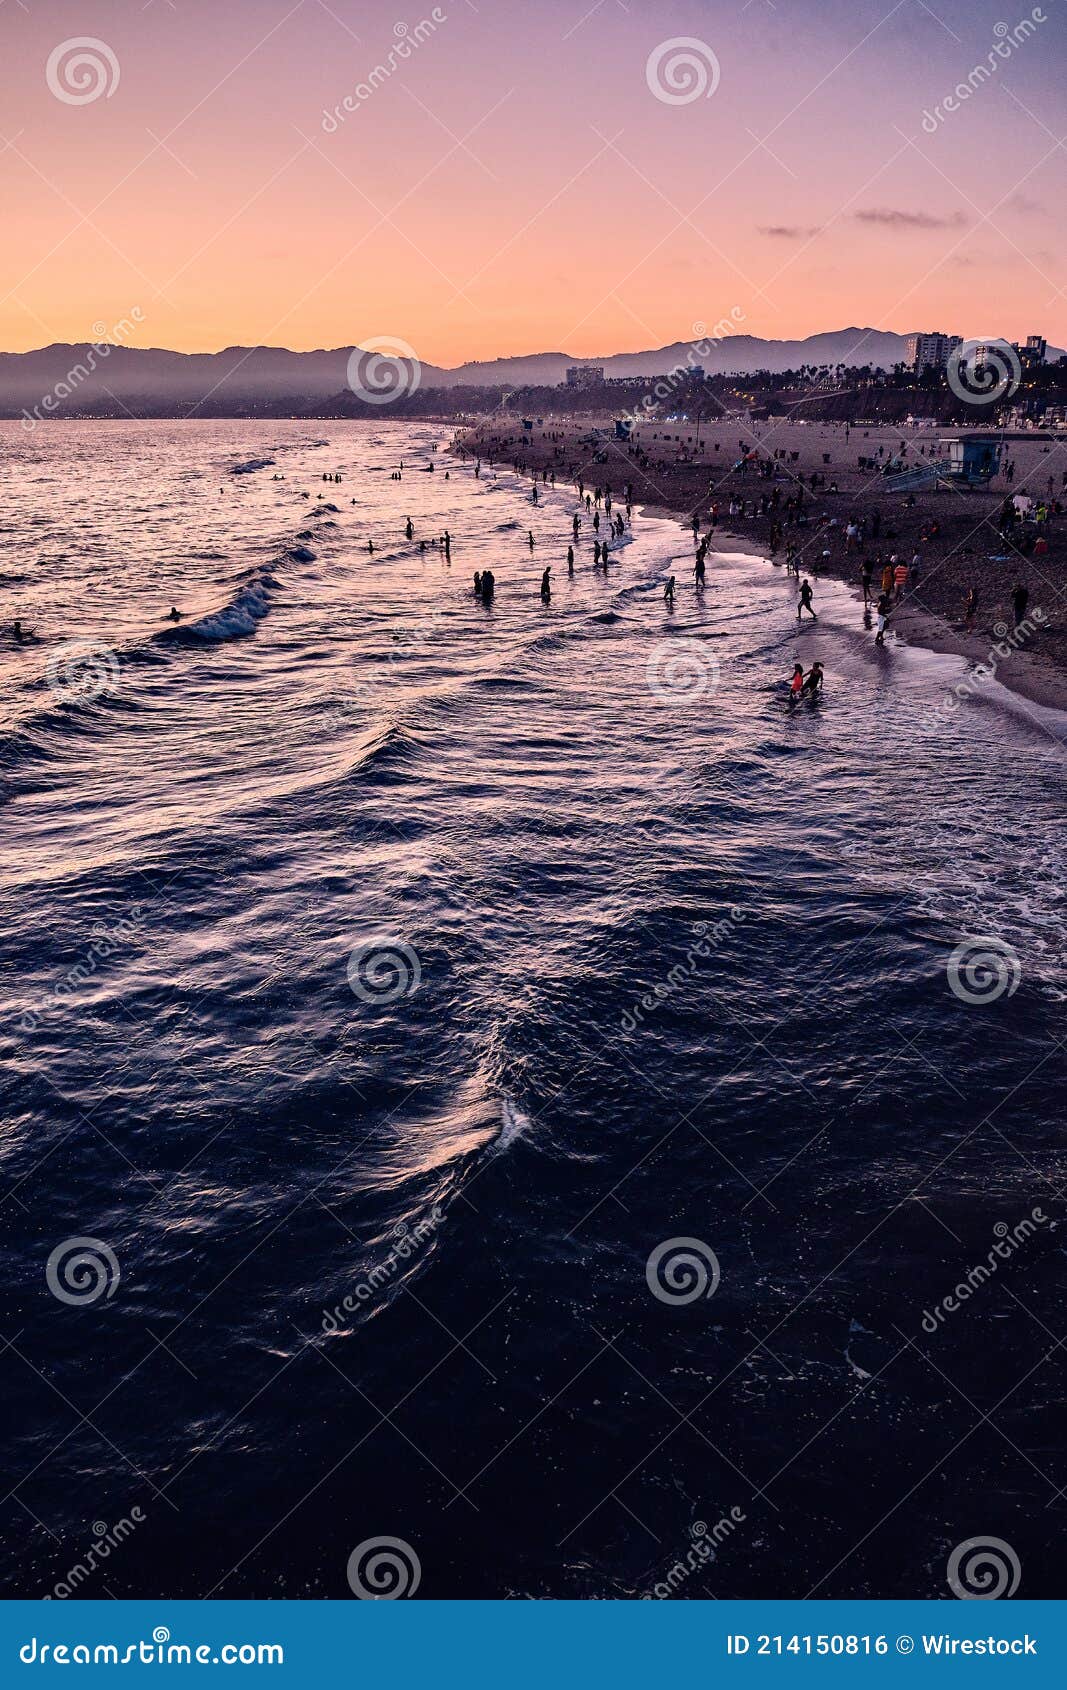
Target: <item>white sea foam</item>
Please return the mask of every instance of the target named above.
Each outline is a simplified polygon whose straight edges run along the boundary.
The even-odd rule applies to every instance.
[[[501,1126],[497,1141],[497,1148],[502,1150],[507,1148],[518,1139],[526,1136],[533,1124],[529,1116],[519,1109],[512,1099],[505,1096],[501,1102]]]
[[[268,614],[270,607],[270,590],[267,579],[261,577],[247,583],[227,606],[182,626],[180,633],[207,641],[219,642],[253,633],[261,620]]]

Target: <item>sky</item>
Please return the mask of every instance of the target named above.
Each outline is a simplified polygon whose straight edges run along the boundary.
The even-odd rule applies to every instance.
[[[424,361],[444,365],[549,349],[581,357],[673,344],[728,316],[743,333],[785,339],[852,325],[1018,338],[1034,331],[1067,345],[1067,243],[1056,215],[1065,183],[1064,0],[731,0],[253,0],[3,0],[0,4],[0,350],[103,338],[193,352],[260,343],[303,349],[399,339]]]

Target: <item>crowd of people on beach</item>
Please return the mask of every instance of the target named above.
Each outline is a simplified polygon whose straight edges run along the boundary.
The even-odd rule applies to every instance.
[[[796,578],[796,623],[818,623],[814,585],[821,568],[854,556],[862,599],[864,626],[874,632],[874,644],[882,647],[894,611],[918,593],[925,574],[923,547],[938,542],[941,523],[934,517],[922,523],[917,547],[908,555],[893,546],[899,543],[895,521],[877,509],[841,518],[818,508],[820,493],[837,493],[837,484],[820,471],[801,473],[794,465],[799,454],[779,449],[762,455],[743,439],[733,471],[744,478],[750,471],[769,486],[755,496],[720,497],[715,483],[687,523],[694,543],[693,588],[699,596],[706,590],[708,558],[718,526],[763,519],[769,523],[768,553],[775,564],[783,551],[786,571]],[[592,570],[607,577],[616,547],[631,526],[636,493],[634,480],[626,480],[621,495],[609,483],[586,485],[586,468],[568,459],[573,440],[561,431],[545,432],[553,462],[530,465],[525,437],[507,461],[508,438],[458,437],[453,444],[460,457],[473,459],[474,479],[497,475],[498,463],[532,479],[530,503],[541,508],[545,492],[557,488],[557,467],[575,487],[576,499],[565,556],[568,579],[575,576],[576,549],[592,538]],[[1042,556],[1048,551],[1047,528],[1065,510],[1058,493],[1067,497],[1067,470],[1058,491],[1050,475],[1042,498],[1007,492],[995,522],[1016,555]],[[799,661],[787,686],[790,703],[821,697],[824,679],[823,665],[817,660],[806,673]],[[451,564],[452,538],[448,530],[416,541],[414,521],[409,514],[403,526],[404,540],[424,554],[432,547]],[[969,585],[961,611],[963,630],[974,630],[982,598],[977,583]],[[494,601],[497,579],[490,568],[474,573],[473,594],[486,606]],[[1031,594],[1021,579],[1010,591],[1015,630],[1023,623]],[[545,607],[552,603],[553,565],[541,570],[539,597]],[[36,643],[37,635],[17,618],[10,627],[15,644]],[[679,589],[675,573],[663,578],[663,602],[672,612]],[[650,456],[638,442],[629,442],[625,454],[646,467]],[[593,464],[608,462],[607,443],[594,438]],[[533,528],[527,530],[526,543],[532,559],[538,543]],[[323,483],[341,485],[340,471],[322,473]],[[179,623],[184,613],[173,605],[164,620]],[[406,470],[402,459],[390,478],[402,482]],[[901,509],[914,508],[914,494],[907,494]],[[375,540],[367,539],[367,553],[375,555]],[[424,472],[432,473],[436,467],[431,459]],[[810,573],[801,574],[802,559]]]
[[[586,514],[573,513],[571,520],[571,541],[566,552],[568,578],[575,574],[575,549],[587,524],[595,536],[605,527],[613,542],[622,539],[632,523],[634,492],[633,482],[626,482],[622,495],[625,517],[616,507],[616,493],[610,484],[587,486],[582,472],[573,478],[578,502]],[[707,584],[707,561],[719,508],[712,506],[706,532],[702,534],[700,516],[694,515],[689,524],[695,549],[692,573],[695,591],[702,596]],[[816,659],[806,673],[799,662],[787,686],[790,708],[804,699],[814,701],[821,697],[824,681],[824,665]],[[548,467],[532,473],[531,504],[541,504],[541,487],[556,487],[556,472]],[[474,595],[489,604],[495,594],[495,578],[491,570],[474,573]],[[811,582],[805,577],[799,584],[797,621],[805,610],[813,621],[817,620]],[[611,542],[606,538],[593,541],[593,570],[608,573]],[[678,592],[677,575],[669,572],[663,581],[663,603],[672,612]],[[484,473],[496,474],[496,461],[490,453],[474,457],[474,479],[481,480]],[[552,603],[552,565],[543,568],[539,592],[543,604]],[[517,474],[531,474],[529,467],[520,457],[512,458],[510,468]],[[789,568],[796,569],[797,547],[790,546],[788,553]],[[526,542],[532,555],[536,545],[535,534],[529,529]],[[880,619],[878,643],[882,643],[888,613]],[[467,453],[462,443],[456,443],[461,456]]]
[[[859,496],[876,484],[883,493],[864,513],[834,515],[826,502],[833,495],[848,499],[832,469],[798,468],[799,451],[763,444],[757,427],[749,439],[739,439],[736,461],[692,500],[708,530],[701,539],[699,515],[691,518],[697,549],[692,572],[698,589],[705,584],[708,549],[720,523],[738,532],[753,521],[766,536],[767,551],[775,563],[784,547],[787,570],[797,577],[797,622],[818,620],[812,581],[823,571],[854,580],[858,569],[864,624],[878,647],[884,646],[892,618],[906,604],[964,634],[974,633],[985,598],[987,616],[1007,620],[1003,600],[1010,597],[1013,634],[1029,645],[1036,631],[1024,619],[1031,592],[1022,579],[990,591],[988,563],[1040,559],[1049,552],[1048,527],[1065,512],[1067,470],[1058,490],[1054,476],[1046,476],[1042,497],[1009,491],[995,521],[991,513],[958,543],[905,485],[895,511],[883,492],[893,473],[934,456],[935,442],[910,443],[902,438],[869,446],[858,461],[866,476]],[[694,471],[692,436],[676,434],[673,463],[635,435],[615,442],[601,429],[576,436],[561,429],[544,429],[539,452],[551,455],[548,470],[530,461],[535,449],[526,424],[522,436],[478,433],[476,450],[509,459],[514,471],[555,482],[557,468],[568,477],[581,477],[573,448],[584,446],[594,465],[608,461],[610,454],[631,458],[643,475],[643,496],[669,503],[677,496],[649,482],[649,472]],[[1003,559],[983,558],[972,543],[983,526],[1003,536]],[[731,478],[745,479],[754,474],[760,491],[723,490]],[[955,612],[946,603],[946,587],[964,573]],[[1003,457],[999,468],[1010,489],[1015,477],[1015,459]],[[664,601],[672,607],[678,590],[675,575],[664,582]],[[923,590],[928,581],[936,584],[936,609],[932,609]],[[848,444],[851,428],[846,422],[832,432]],[[955,560],[953,570],[945,577],[945,557]],[[628,501],[637,496],[633,481],[627,483]],[[664,430],[659,452],[673,436]],[[823,451],[823,465],[831,466],[831,452]],[[802,560],[810,573],[801,579]]]

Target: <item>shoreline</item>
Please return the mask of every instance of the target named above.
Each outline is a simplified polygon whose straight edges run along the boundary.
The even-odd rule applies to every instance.
[[[995,626],[988,636],[955,628],[915,601],[907,600],[894,607],[887,632],[902,644],[938,654],[960,656],[970,666],[965,673],[969,693],[976,687],[996,683],[1024,701],[1067,716],[1067,675],[1036,665],[1027,650],[1010,648],[1007,624],[998,624],[1005,632],[999,635]],[[752,537],[726,528],[716,528],[715,539],[729,545],[713,544],[710,552],[734,550],[772,567],[786,567],[769,556],[767,549],[753,544]],[[820,566],[809,571],[814,584],[825,576],[848,588],[858,607],[862,607],[862,590],[846,572]],[[661,504],[643,503],[639,513],[679,523],[683,514],[671,511]],[[980,673],[983,667],[992,667],[990,674]]]
[[[1067,487],[1067,450],[1038,439],[1021,443],[1027,450],[1014,484],[985,491],[938,489],[915,492],[911,507],[868,476],[859,476],[841,459],[851,443],[842,425],[773,427],[743,445],[768,452],[763,440],[796,453],[796,469],[774,481],[726,469],[721,448],[736,448],[736,420],[701,425],[711,451],[699,459],[688,456],[690,425],[666,423],[635,437],[646,453],[682,449],[673,461],[663,457],[652,468],[615,440],[601,439],[595,447],[608,452],[607,465],[595,462],[590,423],[575,429],[568,419],[547,419],[539,436],[491,432],[483,426],[455,436],[448,449],[461,458],[480,454],[532,480],[548,469],[567,487],[581,474],[589,486],[608,480],[618,498],[621,484],[632,481],[634,507],[675,523],[688,535],[690,515],[697,511],[706,532],[713,496],[721,511],[711,530],[710,551],[730,546],[775,567],[770,544],[771,515],[729,516],[721,509],[732,501],[752,502],[767,488],[790,489],[815,470],[836,477],[836,486],[812,494],[809,505],[818,515],[807,528],[786,528],[787,539],[801,540],[800,568],[815,584],[824,576],[846,584],[861,606],[860,557],[872,555],[872,542],[859,553],[843,550],[843,526],[851,516],[879,510],[882,528],[879,552],[922,557],[920,585],[893,608],[888,630],[903,644],[964,659],[967,690],[997,684],[1026,703],[1067,714],[1067,580],[1058,529],[1048,525],[1049,552],[1036,561],[990,536],[990,520],[998,512],[1006,491],[1022,492],[1049,473],[1048,456]],[[1028,616],[1039,624],[1028,646],[1011,646],[1010,578],[1033,582]],[[857,445],[906,440],[912,451],[932,444],[930,431],[852,430]],[[964,581],[977,586],[981,598],[978,625],[969,632],[950,612],[954,601],[962,611]],[[967,540],[1005,545],[1006,555],[979,556]]]

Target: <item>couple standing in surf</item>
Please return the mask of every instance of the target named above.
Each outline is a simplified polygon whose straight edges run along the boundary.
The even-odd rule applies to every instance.
[[[789,687],[791,705],[795,704],[803,697],[814,699],[821,695],[824,677],[823,666],[820,661],[814,661],[809,672],[805,675],[802,664],[796,663]]]

